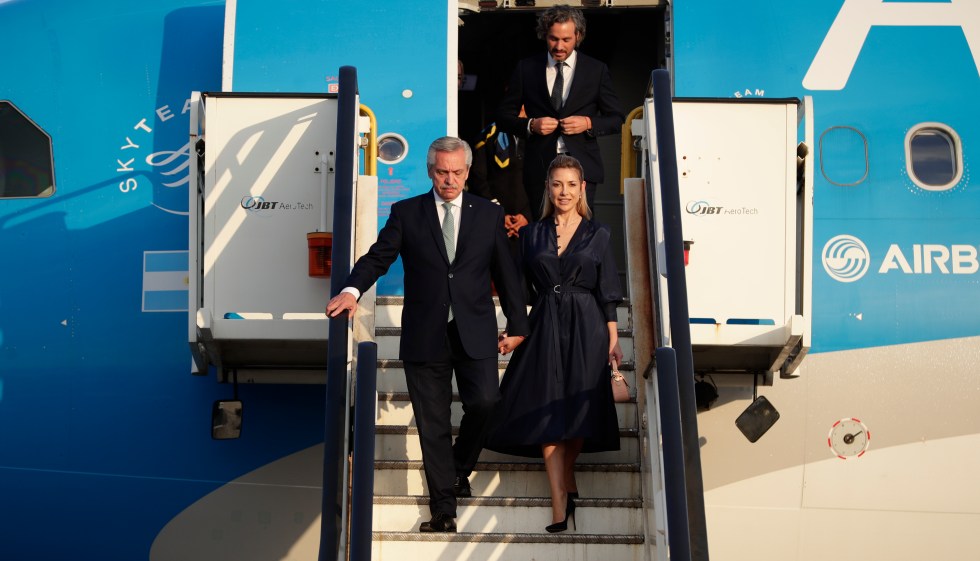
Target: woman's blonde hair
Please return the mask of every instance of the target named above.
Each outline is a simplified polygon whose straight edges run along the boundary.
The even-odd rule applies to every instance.
[[[553,215],[555,208],[551,200],[550,191],[550,186],[552,175],[554,170],[562,168],[567,168],[577,170],[582,191],[575,210],[582,216],[587,219],[591,219],[592,213],[590,208],[586,199],[586,195],[584,175],[584,170],[580,162],[575,158],[571,156],[563,154],[559,154],[550,164],[547,171],[545,183],[545,195],[542,201],[541,217],[549,216]]]

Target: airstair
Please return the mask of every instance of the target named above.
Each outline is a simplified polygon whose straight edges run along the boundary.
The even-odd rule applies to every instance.
[[[398,297],[378,297],[376,317],[376,338],[378,345],[378,403],[376,439],[372,560],[377,561],[411,559],[500,559],[637,561],[645,559],[638,410],[635,402],[617,405],[621,439],[620,451],[580,455],[577,478],[581,498],[577,503],[576,530],[550,535],[543,528],[551,522],[551,501],[542,461],[516,457],[484,450],[470,480],[474,497],[459,499],[458,534],[418,533],[419,522],[430,519],[418,434],[407,392],[403,366],[397,358],[402,298]],[[621,370],[635,389],[629,305],[619,307],[619,330],[626,361]],[[453,404],[454,435],[463,411],[457,397]],[[499,363],[501,376],[506,365],[505,359]],[[499,326],[503,328],[504,317],[498,312]]]

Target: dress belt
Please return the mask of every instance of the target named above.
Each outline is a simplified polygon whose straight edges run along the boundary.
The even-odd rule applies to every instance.
[[[576,286],[564,286],[560,285],[554,285],[552,292],[556,294],[569,293],[591,293],[592,289]]]

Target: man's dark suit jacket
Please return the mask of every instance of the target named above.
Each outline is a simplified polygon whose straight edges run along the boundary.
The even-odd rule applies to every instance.
[[[584,169],[586,182],[596,186],[604,181],[603,167],[596,136],[618,133],[625,119],[621,105],[613,87],[611,76],[606,65],[600,61],[578,52],[575,71],[567,99],[559,112],[552,107],[546,79],[547,51],[519,61],[496,114],[496,122],[503,130],[527,139],[525,151],[525,188],[532,188],[531,182],[540,182],[542,191],[548,165],[555,156],[558,138],[561,134],[559,129],[547,136],[528,134],[527,127],[529,118],[548,117],[559,119],[569,116],[589,116],[592,121],[592,129],[584,133],[564,136],[566,147],[570,154],[581,162]],[[518,117],[522,103],[528,118]]]
[[[429,192],[395,203],[386,223],[369,251],[357,261],[345,284],[365,293],[401,254],[404,270],[404,303],[399,357],[404,361],[421,362],[440,360],[446,346],[446,330],[450,301],[464,349],[471,359],[484,359],[497,355],[497,329],[496,314],[491,292],[491,275],[499,294],[501,305],[508,322],[508,335],[528,335],[529,328],[520,277],[508,248],[501,207],[475,195],[462,193],[460,225],[454,263],[449,264],[433,192]]]

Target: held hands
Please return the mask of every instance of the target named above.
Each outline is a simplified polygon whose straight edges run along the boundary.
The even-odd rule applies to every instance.
[[[336,317],[344,311],[348,312],[348,318],[352,317],[358,306],[357,301],[352,293],[346,292],[342,292],[334,297],[327,303],[326,310],[326,315],[331,318]]]
[[[498,352],[502,355],[507,355],[523,342],[525,338],[524,336],[508,336],[504,331],[498,338]]]
[[[528,225],[528,220],[523,214],[514,214],[512,215],[505,215],[504,222],[508,237],[518,237],[519,230],[524,226]]]

